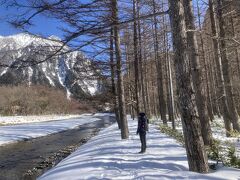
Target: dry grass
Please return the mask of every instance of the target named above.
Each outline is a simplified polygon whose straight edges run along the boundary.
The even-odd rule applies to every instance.
[[[30,87],[20,86],[5,86],[0,88],[0,114],[5,115],[23,115],[54,114],[78,113],[93,111],[87,104],[80,103],[75,100],[69,101],[66,97],[65,92],[58,89],[41,86],[34,86]]]

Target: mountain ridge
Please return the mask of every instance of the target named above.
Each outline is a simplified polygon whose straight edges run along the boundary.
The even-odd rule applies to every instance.
[[[59,49],[62,45],[59,38],[55,36],[50,36],[49,39],[43,38],[24,33],[20,33],[15,35],[0,37],[0,63],[5,66],[0,67],[0,84],[5,85],[13,85],[26,84],[30,86],[36,84],[51,86],[64,89],[68,96],[72,95],[78,98],[82,96],[91,96],[97,93],[100,89],[100,83],[97,78],[89,78],[92,74],[96,74],[96,70],[91,61],[86,58],[82,52],[78,51],[71,51],[69,47],[65,46],[59,51]],[[47,61],[43,61],[49,57],[50,57]],[[56,53],[56,55],[52,55]]]

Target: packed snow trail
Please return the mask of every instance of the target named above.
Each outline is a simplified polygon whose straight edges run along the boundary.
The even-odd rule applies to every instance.
[[[121,140],[119,131],[116,124],[113,125],[103,130],[86,144],[82,146],[76,151],[62,161],[55,167],[38,178],[40,180],[61,180],[100,179],[154,179],[158,180],[169,179],[204,179],[221,180],[240,179],[240,170],[232,168],[223,167],[215,172],[207,174],[201,174],[188,171],[188,164],[185,149],[178,143],[174,139],[169,137],[164,134],[160,133],[155,125],[150,125],[149,132],[147,136],[147,152],[144,154],[139,154],[140,148],[140,141],[138,136],[136,133],[137,122],[129,119],[129,128],[130,136],[128,140]]]

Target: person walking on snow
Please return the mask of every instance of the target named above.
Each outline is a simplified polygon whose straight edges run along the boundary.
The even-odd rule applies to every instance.
[[[139,112],[138,123],[137,134],[139,134],[141,143],[141,151],[138,153],[145,153],[146,149],[146,133],[148,130],[148,123],[149,123],[147,118],[145,114],[146,113],[141,112],[140,114]]]

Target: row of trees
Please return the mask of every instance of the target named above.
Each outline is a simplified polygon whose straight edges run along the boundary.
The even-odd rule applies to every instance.
[[[204,146],[212,146],[213,140],[210,122],[214,120],[214,116],[222,116],[223,118],[226,131],[226,136],[230,136],[232,130],[240,132],[237,108],[239,103],[239,96],[238,87],[233,84],[234,77],[239,80],[239,74],[234,73],[234,64],[239,65],[238,42],[239,34],[235,33],[239,28],[239,24],[235,24],[239,19],[239,10],[235,8],[237,1],[210,0],[206,2],[205,6],[207,10],[205,14],[200,8],[203,4],[198,1],[193,5],[191,1],[187,0],[149,1],[138,1],[132,0],[132,6],[133,22],[123,29],[122,44],[124,50],[126,65],[126,73],[124,74],[125,84],[125,92],[127,103],[127,112],[134,116],[140,111],[145,111],[149,115],[159,116],[165,125],[168,121],[172,121],[172,128],[175,128],[175,117],[179,115],[181,116],[186,147],[190,170],[200,172],[208,172],[208,166],[206,154]],[[154,15],[147,19],[140,19],[147,12]],[[215,86],[211,86],[210,80],[213,79]],[[157,15],[158,11],[162,13],[162,16]],[[231,30],[227,29],[229,24],[231,25]],[[176,79],[172,78],[174,73]],[[212,65],[212,69],[207,68]],[[196,12],[193,10],[196,6]],[[215,74],[210,74],[214,71]]]
[[[168,18],[164,14],[161,18],[154,15],[150,24],[150,34],[152,41],[148,43],[154,43],[153,50],[154,58],[152,61],[155,71],[150,67],[151,71],[156,73],[155,77],[153,76],[152,82],[156,81],[152,87],[153,92],[157,85],[157,92],[154,99],[158,97],[157,106],[155,113],[158,114],[160,113],[163,123],[167,124],[166,107],[166,97],[164,91],[164,87],[167,87],[168,95],[169,113],[168,113],[171,118],[173,128],[175,128],[174,117],[174,109],[172,79],[173,78],[166,78],[167,83],[164,83],[164,75],[171,77],[171,66],[170,60],[173,56],[174,62],[174,69],[176,77],[176,81],[175,83],[178,93],[179,112],[180,112],[182,121],[186,147],[190,170],[200,172],[208,172],[207,158],[204,149],[204,144],[201,131],[210,132],[210,125],[205,112],[206,108],[203,99],[201,80],[200,81],[201,76],[199,68],[199,59],[197,52],[198,48],[197,45],[193,11],[191,1],[174,1],[162,1],[160,5],[160,11],[164,11],[166,6],[170,9],[168,10],[170,19],[172,38],[169,43],[169,23]],[[139,103],[140,101],[139,94],[142,94],[141,101],[142,106],[141,109],[146,111],[146,103],[150,100],[146,100],[144,79],[143,72],[141,41],[142,41],[141,26],[144,26],[144,21],[141,25],[137,18],[139,11],[139,5],[135,5],[136,1],[133,1],[133,17],[134,19],[132,35],[133,39],[132,48],[132,58],[128,57],[130,73],[134,70],[134,80],[135,86],[133,87],[134,91],[132,96],[134,101],[133,108],[138,114],[139,110]],[[155,15],[158,5],[154,0],[149,4]],[[207,133],[205,141],[206,144],[210,144],[211,139],[211,135]],[[169,47],[171,41],[173,45]],[[156,102],[152,104],[156,107]],[[129,48],[130,44],[126,42]],[[132,64],[130,59],[133,59]],[[138,32],[136,28],[140,29]],[[146,64],[148,63],[145,58]],[[131,70],[131,64],[133,68]],[[144,35],[149,36],[149,34]],[[131,81],[129,83],[131,86]]]
[[[65,23],[63,45],[68,45],[76,49],[90,45],[96,61],[106,70],[108,66],[111,79],[114,108],[123,140],[129,137],[126,114],[130,113],[133,117],[141,111],[146,111],[148,116],[160,116],[165,125],[169,121],[173,122],[171,127],[175,128],[175,120],[177,116],[181,116],[190,171],[203,172],[208,172],[208,165],[204,145],[211,145],[213,139],[209,120],[214,120],[214,115],[223,116],[227,136],[229,136],[232,129],[239,131],[238,114],[237,108],[239,104],[239,88],[232,85],[235,78],[234,66],[240,67],[239,60],[239,35],[236,30],[238,26],[234,24],[239,17],[239,9],[231,9],[236,1],[215,0],[197,1],[193,4],[191,0],[133,0],[126,2],[114,0],[93,0],[86,1],[59,0],[51,1],[41,0],[37,1],[28,0],[26,4],[22,4],[16,1],[12,1],[8,5],[23,8],[28,12],[13,20],[12,24],[25,30],[33,22],[35,15],[44,14],[51,18],[55,18]],[[226,28],[227,24],[232,24],[230,34]],[[208,9],[206,13],[200,8],[204,6]],[[232,16],[226,21],[225,16]],[[230,56],[230,52],[234,52],[234,56]],[[203,22],[202,14],[206,18]],[[232,57],[236,59],[228,59]]]

